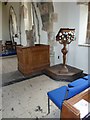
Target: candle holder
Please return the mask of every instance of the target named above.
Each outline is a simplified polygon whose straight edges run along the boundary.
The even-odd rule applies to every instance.
[[[63,44],[63,47],[61,51],[63,54],[63,60],[62,69],[58,72],[62,74],[65,73],[63,74],[68,73],[68,69],[66,65],[66,55],[68,52],[67,47],[66,49],[67,44],[69,44],[73,41],[75,40],[75,29],[63,28],[61,28],[58,33],[56,37],[56,41],[59,41],[60,44]]]

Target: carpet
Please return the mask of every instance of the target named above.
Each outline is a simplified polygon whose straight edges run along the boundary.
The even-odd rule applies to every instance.
[[[10,51],[8,51],[0,53],[0,57],[9,56],[16,55],[16,51],[14,50]]]
[[[45,75],[40,75],[40,76],[29,79],[25,81],[20,82],[6,86],[5,85],[2,89],[2,110],[1,108],[2,113],[2,117],[5,118],[36,118],[34,119],[43,118],[54,118],[60,118],[60,111],[51,101],[51,107],[50,105],[51,111],[49,115],[47,115],[47,108],[48,101],[47,96],[47,92],[54,89],[68,84],[68,82],[60,81],[55,81]]]

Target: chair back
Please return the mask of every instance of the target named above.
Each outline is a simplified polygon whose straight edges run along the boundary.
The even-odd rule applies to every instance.
[[[13,50],[13,45],[12,41],[7,41],[5,42],[6,50]]]

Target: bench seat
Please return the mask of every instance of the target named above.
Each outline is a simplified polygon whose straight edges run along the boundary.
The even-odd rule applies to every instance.
[[[86,77],[78,79],[68,84],[68,86],[63,86],[48,92],[47,94],[48,96],[48,113],[50,113],[50,107],[49,100],[50,100],[61,110],[62,110],[62,106],[64,101],[65,100],[69,99],[78,94],[86,89],[90,87],[90,80],[88,76],[86,76]]]
[[[68,87],[73,87],[84,84],[85,83],[90,84],[90,75],[88,75],[84,77],[76,80],[72,82],[69,84],[68,83]]]
[[[49,99],[60,109],[62,108],[62,104],[65,98],[65,95],[67,90],[67,86],[63,86],[61,87],[48,92],[47,94]]]

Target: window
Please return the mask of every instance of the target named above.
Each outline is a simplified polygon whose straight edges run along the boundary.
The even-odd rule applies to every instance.
[[[87,36],[86,43],[89,44],[90,44],[90,1],[88,4],[88,17],[87,30]]]
[[[87,29],[88,13],[88,5],[83,4],[79,4],[81,5],[78,7],[80,7],[80,11],[79,24],[79,37],[78,44],[82,46],[84,45],[85,46],[89,45],[87,44],[86,43]]]
[[[89,37],[89,39],[88,39],[88,32],[87,32],[87,29],[88,29],[88,10],[90,10],[88,9],[88,4],[80,4],[80,19],[79,19],[79,41],[78,41],[78,45],[80,45],[80,46],[90,46],[90,44],[89,44],[90,42],[89,41],[90,41],[90,37]],[[88,31],[90,31],[90,23],[89,23],[89,30]],[[89,32],[89,36],[90,36],[90,32]],[[90,2],[89,5],[90,5]],[[90,22],[90,19],[89,19]],[[90,15],[89,16],[90,16]],[[90,17],[89,17],[90,18]]]

